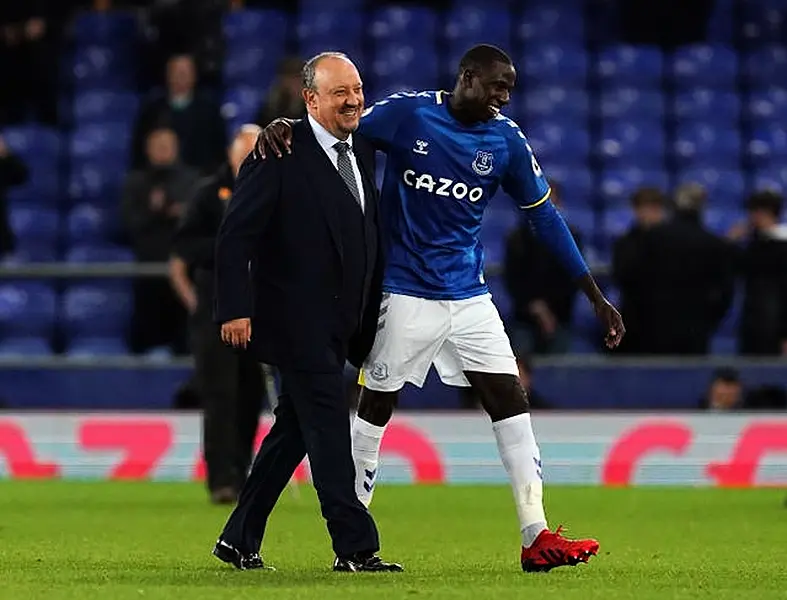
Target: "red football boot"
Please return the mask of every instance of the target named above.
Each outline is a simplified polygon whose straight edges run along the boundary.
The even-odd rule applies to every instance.
[[[521,555],[521,565],[524,572],[546,572],[556,567],[565,566],[574,566],[588,561],[590,557],[596,555],[599,549],[599,544],[595,539],[577,540],[565,539],[561,534],[562,526],[554,532],[547,530],[542,531],[531,546],[527,548],[523,547]]]

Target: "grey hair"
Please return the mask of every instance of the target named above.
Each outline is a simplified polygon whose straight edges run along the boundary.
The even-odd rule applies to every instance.
[[[694,182],[680,184],[675,192],[674,197],[675,206],[678,210],[699,211],[704,207],[707,197],[707,190],[701,185]]]
[[[328,51],[317,54],[308,60],[303,67],[302,72],[302,80],[304,88],[316,91],[316,85],[315,81],[316,73],[316,69],[320,61],[326,58],[340,58],[352,62],[345,53],[334,51]]]

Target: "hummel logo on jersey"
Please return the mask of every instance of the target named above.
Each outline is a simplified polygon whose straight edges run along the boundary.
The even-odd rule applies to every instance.
[[[457,200],[461,200],[467,197],[470,201],[474,203],[480,200],[483,196],[483,188],[479,187],[469,188],[465,183],[457,182],[447,178],[436,178],[427,173],[416,175],[415,171],[411,170],[406,170],[403,174],[403,180],[406,185],[413,187],[417,190],[424,189],[438,196],[451,197]]]
[[[417,154],[424,155],[428,155],[428,142],[423,140],[417,139],[414,144],[412,151]]]

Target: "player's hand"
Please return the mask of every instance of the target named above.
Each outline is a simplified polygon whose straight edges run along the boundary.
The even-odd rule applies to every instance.
[[[241,318],[225,322],[221,327],[221,337],[223,342],[236,348],[246,348],[251,338],[251,320],[248,318]]]
[[[291,153],[292,131],[292,125],[289,119],[277,118],[269,124],[262,130],[257,139],[256,148],[263,160],[266,159],[266,149],[275,154],[278,158],[282,158],[282,152]]]
[[[595,313],[606,329],[605,342],[607,348],[612,349],[616,348],[622,340],[625,334],[625,328],[622,317],[616,308],[604,298],[594,304]]]

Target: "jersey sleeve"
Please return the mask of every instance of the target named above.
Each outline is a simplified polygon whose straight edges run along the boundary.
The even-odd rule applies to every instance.
[[[430,104],[442,104],[444,92],[400,92],[391,95],[367,108],[362,115],[358,132],[371,142],[376,149],[385,152],[389,150],[399,128],[419,107]]]
[[[550,189],[546,177],[537,161],[533,151],[525,136],[517,125],[512,121],[508,120],[506,124],[511,129],[507,133],[509,152],[509,161],[505,175],[501,183],[504,191],[513,198],[519,207],[523,209],[528,209],[536,207],[548,200],[550,195]]]

